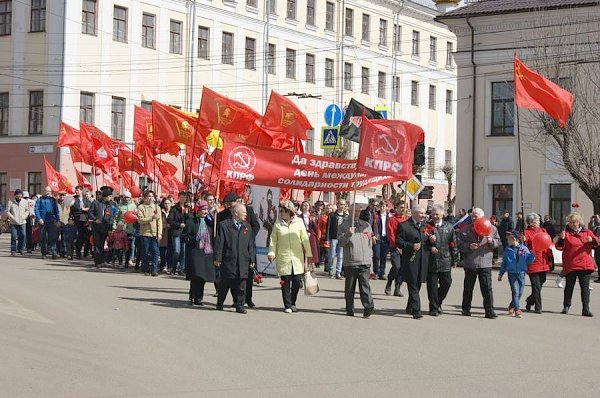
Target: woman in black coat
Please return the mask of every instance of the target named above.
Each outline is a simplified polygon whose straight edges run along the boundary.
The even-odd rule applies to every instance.
[[[213,261],[214,256],[213,249],[213,238],[212,236],[213,224],[212,220],[205,218],[208,214],[208,203],[205,201],[199,201],[196,205],[196,213],[185,220],[185,226],[182,232],[182,236],[186,244],[186,254],[185,258],[186,264],[185,270],[186,274],[186,280],[190,280],[190,292],[189,299],[191,305],[203,305],[204,286],[206,282],[215,282],[215,269]]]

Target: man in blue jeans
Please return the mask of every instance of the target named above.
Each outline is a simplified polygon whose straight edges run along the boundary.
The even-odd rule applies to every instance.
[[[182,239],[181,236],[182,231],[185,226],[185,222],[188,216],[189,210],[191,206],[187,192],[183,191],[178,194],[178,202],[170,210],[167,219],[167,221],[171,235],[171,241],[173,249],[173,254],[172,258],[168,259],[168,266],[173,274],[177,273],[183,276],[185,269],[185,244]]]
[[[155,193],[152,191],[145,191],[143,203],[138,206],[138,221],[140,225],[140,233],[142,241],[142,268],[145,275],[158,276],[157,270],[159,257],[159,241],[161,240],[163,227],[162,224],[161,210],[155,202]]]
[[[47,186],[43,195],[36,201],[34,209],[35,218],[40,226],[40,234],[41,254],[44,259],[49,252],[52,256],[52,260],[58,258],[56,245],[59,230],[57,224],[59,221],[59,211],[56,199],[53,197],[51,187]]]
[[[22,256],[25,244],[26,224],[29,218],[29,208],[28,201],[22,198],[23,192],[18,188],[14,193],[14,199],[9,202],[7,211],[11,232],[11,255],[15,255],[18,251]]]
[[[329,215],[327,226],[327,234],[330,244],[328,264],[325,271],[329,273],[331,277],[335,277],[337,279],[342,279],[341,275],[343,258],[343,250],[338,241],[338,230],[340,225],[345,221],[349,219],[348,206],[347,202],[343,199],[340,199],[337,203],[337,210]],[[336,257],[336,264],[332,263]]]

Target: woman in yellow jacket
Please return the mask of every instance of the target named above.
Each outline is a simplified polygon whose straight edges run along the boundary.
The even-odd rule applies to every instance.
[[[309,270],[308,260],[311,256],[311,250],[309,240],[304,223],[296,215],[296,207],[291,201],[287,200],[280,203],[279,208],[280,217],[274,226],[269,247],[268,260],[271,261],[276,260],[276,270],[281,279],[280,283],[282,291],[282,295],[285,309],[285,313],[289,313],[296,312],[296,301],[305,269]]]

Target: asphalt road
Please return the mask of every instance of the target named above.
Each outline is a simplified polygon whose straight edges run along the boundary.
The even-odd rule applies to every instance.
[[[39,397],[281,397],[451,397],[595,397],[600,389],[600,284],[592,294],[592,311],[596,310],[597,318],[582,318],[577,288],[571,315],[561,315],[562,293],[550,279],[543,292],[545,314],[527,314],[520,320],[506,315],[510,292],[507,281],[494,283],[498,320],[484,320],[480,294],[475,289],[473,317],[461,317],[462,269],[453,271],[454,282],[442,317],[415,320],[403,313],[407,298],[383,296],[384,281],[372,281],[377,311],[370,319],[345,316],[342,281],[320,278],[321,293],[314,297],[299,296],[299,313],[284,314],[278,280],[272,277],[254,291],[258,308],[241,315],[228,308],[223,312],[214,311],[213,286],[207,286],[207,308],[191,307],[187,304],[187,283],[180,277],[151,277],[111,270],[97,272],[79,262],[43,260],[39,257],[9,257],[7,235],[0,236],[0,398]],[[421,300],[427,300],[424,287]]]

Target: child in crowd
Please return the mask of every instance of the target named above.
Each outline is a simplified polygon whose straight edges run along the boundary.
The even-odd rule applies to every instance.
[[[507,242],[507,246],[504,250],[503,261],[499,272],[498,281],[501,281],[504,273],[508,273],[508,279],[510,284],[512,295],[512,300],[509,306],[509,314],[519,318],[523,315],[520,306],[520,302],[525,286],[525,274],[529,265],[534,261],[534,255],[529,250],[521,241],[521,233],[517,230],[511,230],[506,233]]]
[[[117,259],[120,268],[123,264],[123,260],[125,253],[128,249],[129,245],[127,234],[124,228],[124,223],[121,221],[119,221],[115,230],[112,230],[109,234],[108,238],[108,242],[110,249],[110,261],[114,267],[114,264]]]
[[[68,260],[72,260],[75,249],[77,238],[78,240],[78,229],[76,225],[73,217],[69,217],[66,225],[61,228],[62,232],[62,238],[63,240],[65,253]]]

